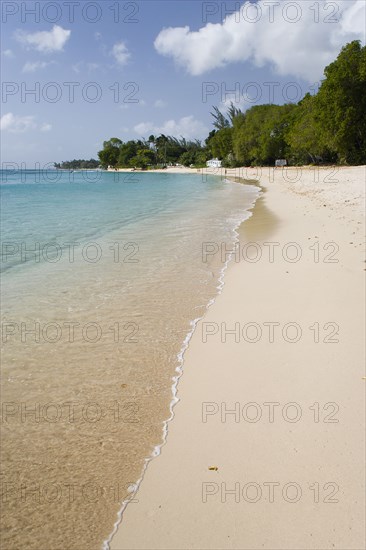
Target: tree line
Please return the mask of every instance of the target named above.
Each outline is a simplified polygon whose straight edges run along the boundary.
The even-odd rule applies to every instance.
[[[103,148],[98,154],[101,164],[105,167],[109,166],[114,167],[137,167],[145,169],[148,167],[164,167],[170,164],[181,164],[185,166],[196,165],[200,165],[204,166],[208,158],[208,153],[206,149],[199,140],[187,140],[183,137],[179,139],[175,137],[162,135],[158,136],[150,135],[148,139],[136,140],[132,140],[124,142],[117,138],[113,138],[103,143]]]
[[[64,161],[60,163],[54,163],[55,168],[60,169],[74,170],[77,169],[94,169],[98,168],[101,164],[99,160],[93,159],[88,160],[82,159],[75,159],[70,161]]]
[[[223,159],[227,166],[252,165],[273,165],[276,159],[284,158],[292,165],[315,163],[362,164],[366,163],[366,47],[361,47],[360,41],[353,41],[344,47],[335,61],[324,69],[325,76],[316,95],[307,94],[298,104],[272,105],[274,104],[255,106],[243,113],[231,105],[225,117],[216,107],[213,113],[215,130],[208,141],[213,155]]]
[[[172,164],[200,167],[205,166],[208,159],[216,157],[222,160],[222,165],[228,167],[266,165],[274,165],[276,159],[286,159],[289,165],[329,163],[346,164],[366,164],[366,46],[362,47],[360,41],[353,41],[342,48],[336,60],[325,68],[322,82],[317,93],[313,95],[308,94],[298,103],[256,105],[243,112],[232,103],[224,114],[217,106],[212,107],[213,129],[204,142],[162,135],[150,136],[146,139],[123,141],[118,138],[112,138],[103,143],[103,149],[98,152],[99,163],[104,167],[138,167],[143,169],[162,167]]]

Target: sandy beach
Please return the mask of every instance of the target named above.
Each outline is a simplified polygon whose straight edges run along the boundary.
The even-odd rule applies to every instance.
[[[294,169],[240,169],[226,171],[228,176],[257,180],[263,191],[254,208],[252,217],[240,226],[238,248],[226,271],[224,288],[197,326],[184,357],[184,372],[179,384],[175,416],[169,425],[167,441],[160,455],[149,464],[140,488],[127,508],[110,546],[112,550],[129,549],[320,549],[359,550],[365,546],[364,458],[365,441],[364,306],[364,189],[366,170],[365,166],[348,168]],[[221,254],[220,242],[202,245],[206,253]]]
[[[141,172],[148,173],[163,173],[176,174],[197,173],[201,173],[202,169],[198,169],[181,166],[169,166],[164,169],[145,170]],[[119,172],[124,173],[135,172],[139,173],[142,170],[131,168],[124,168],[112,169],[110,168],[106,171],[111,172]]]

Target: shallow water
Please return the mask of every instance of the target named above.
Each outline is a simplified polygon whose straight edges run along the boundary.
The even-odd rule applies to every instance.
[[[169,419],[173,377],[179,364],[178,356],[193,320],[203,315],[208,303],[214,298],[224,264],[219,254],[202,258],[202,243],[225,243],[231,248],[235,238],[234,228],[246,218],[258,192],[257,188],[223,181],[218,177],[193,175],[56,172],[3,173],[2,190],[2,486],[3,495],[2,544],[7,549],[24,548],[41,550],[99,548],[111,532],[122,502],[128,497],[131,485],[139,479],[145,460],[162,441],[164,420]]]

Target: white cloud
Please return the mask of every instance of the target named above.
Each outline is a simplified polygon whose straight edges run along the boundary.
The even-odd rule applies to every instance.
[[[247,93],[243,95],[244,94],[227,93],[224,100],[221,101],[219,107],[222,112],[226,112],[233,102],[234,107],[238,108],[243,112],[249,108],[253,106],[253,99]]]
[[[182,136],[188,139],[207,136],[208,128],[201,122],[195,119],[193,115],[189,116],[183,117],[177,121],[172,119],[164,122],[161,126],[148,122],[143,122],[134,126],[134,131],[141,136],[146,136],[151,133],[156,134],[161,134],[170,135],[178,137]]]
[[[38,126],[35,121],[35,116],[31,115],[23,116],[15,115],[11,112],[4,114],[1,118],[0,123],[0,127],[2,131],[6,131],[17,134],[24,133],[30,130],[38,130],[42,132],[47,132],[52,129],[52,125],[48,123],[44,123]]]
[[[22,69],[22,72],[35,72],[36,70],[45,68],[50,65],[54,63],[52,62],[42,62],[38,61],[33,63],[31,62],[26,62]]]
[[[116,43],[113,47],[111,53],[114,57],[118,64],[122,66],[127,64],[128,61],[131,56],[131,55],[126,46],[124,42],[120,42]]]
[[[94,35],[95,40],[99,41],[102,37],[102,34],[99,32],[95,32]]]
[[[43,123],[40,128],[40,131],[43,132],[47,132],[51,130],[52,129],[52,125],[48,123]]]
[[[33,48],[40,52],[47,53],[58,51],[62,51],[65,44],[69,39],[71,34],[71,30],[67,30],[57,25],[54,25],[51,31],[42,31],[34,33],[27,33],[21,30],[17,30],[14,37],[21,43],[28,47]]]
[[[143,122],[134,126],[134,131],[141,136],[156,130],[154,130],[154,124],[150,122]]]
[[[13,52],[11,51],[13,50],[7,49],[2,51],[3,56],[9,58],[13,58],[14,56]]]
[[[365,3],[360,0],[353,3],[350,2],[346,9],[343,13],[342,22],[341,32],[345,34],[351,33],[355,33],[361,37],[365,40],[365,22],[366,16]]]
[[[0,128],[4,131],[8,131],[12,133],[23,133],[30,129],[36,128],[34,121],[35,116],[21,116],[15,115],[10,112],[5,114],[1,117],[0,124]]]
[[[154,107],[159,108],[163,108],[167,105],[166,104],[163,100],[159,99],[154,102]]]
[[[100,69],[100,64],[92,62],[85,63],[84,61],[79,61],[71,66],[73,72],[74,72],[78,74],[83,70],[85,70],[89,73],[93,73],[92,72],[97,70]]]
[[[156,38],[154,45],[159,54],[173,58],[177,64],[184,67],[191,75],[200,75],[213,69],[225,66],[230,63],[249,61],[259,67],[269,63],[278,74],[298,76],[312,83],[322,77],[324,67],[335,58],[344,44],[349,41],[357,39],[365,40],[364,27],[366,4],[363,0],[339,0],[330,4],[335,5],[333,15],[326,0],[319,0],[319,20],[315,8],[310,9],[312,4],[307,2],[276,3],[259,0],[257,4],[244,3],[239,11],[230,15],[221,23],[216,24],[208,23],[197,31],[191,31],[188,26],[163,29]]]

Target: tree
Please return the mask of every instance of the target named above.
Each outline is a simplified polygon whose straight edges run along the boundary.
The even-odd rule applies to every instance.
[[[228,166],[235,166],[233,151],[233,128],[234,120],[238,117],[243,116],[241,110],[234,106],[232,101],[225,116],[216,106],[213,107],[214,111],[210,113],[213,116],[214,120],[213,124],[216,129],[211,131],[205,143],[210,154],[213,156],[223,160],[223,165]]]
[[[335,61],[326,67],[324,72],[326,77],[320,87],[316,100],[319,122],[323,132],[325,142],[331,151],[337,154],[339,162],[353,164],[366,162],[366,46],[362,47],[359,41],[353,41],[343,48]]]
[[[224,159],[225,164],[231,160],[231,149],[235,158],[231,162],[248,165],[268,164],[272,165],[277,158],[288,158],[294,163],[323,161],[361,164],[366,162],[366,47],[361,47],[360,41],[354,41],[343,48],[337,59],[325,69],[325,78],[316,96],[307,95],[296,105],[257,105],[243,113],[231,103],[225,116],[216,106],[212,112],[214,129],[206,140],[207,149],[214,155]],[[230,135],[233,143],[230,148]]]
[[[219,130],[230,127],[230,123],[228,119],[222,113],[217,106],[213,106],[214,111],[210,113],[213,117],[214,119],[213,126],[218,130]]]
[[[98,168],[100,164],[98,160],[92,159],[88,160],[80,159],[73,159],[75,160],[68,161],[64,161],[61,163],[54,163],[55,168],[62,169],[74,170],[77,169],[94,169]]]
[[[184,166],[190,166],[191,164],[195,164],[196,158],[196,156],[194,152],[192,151],[186,151],[181,155],[178,162]]]
[[[207,159],[208,161],[210,157],[208,150],[204,148],[201,148],[201,150],[196,152],[195,159],[195,163],[194,163],[197,167],[202,166],[206,166]]]
[[[126,167],[130,166],[130,162],[133,157],[137,154],[137,146],[136,142],[131,140],[121,145],[119,150],[118,165],[121,167]]]
[[[233,129],[229,127],[226,127],[219,130],[214,134],[210,140],[209,145],[211,151],[213,156],[218,158],[223,159],[232,152],[232,141]]]
[[[267,112],[266,117],[261,130],[258,147],[256,163],[267,165],[273,165],[276,159],[285,158],[288,156],[287,134],[293,113],[296,111],[296,105],[292,104],[286,104],[281,106],[275,105],[270,105]]]
[[[247,165],[254,164],[261,164],[263,155],[260,142],[264,125],[268,122],[268,118],[273,105],[261,105],[254,106],[245,113],[245,116],[239,116],[234,119],[233,136],[233,149],[236,160],[241,164]],[[267,128],[267,134],[271,131]]]
[[[324,132],[319,119],[319,111],[315,96],[312,96],[308,93],[298,104],[292,115],[286,137],[289,148],[289,155],[293,163],[298,164],[315,163],[326,160],[332,160],[332,155],[327,146],[324,137]]]
[[[139,149],[137,152],[136,156],[131,158],[130,161],[130,166],[145,169],[151,164],[153,164],[154,156],[154,152],[149,149]]]
[[[98,152],[98,156],[103,167],[106,168],[109,166],[115,167],[117,165],[119,157],[120,149],[122,142],[119,138],[112,138],[108,141],[104,141],[102,150]]]
[[[155,139],[155,143],[157,155],[157,162],[159,163],[166,164],[167,156],[166,158],[166,153],[168,138],[164,135],[162,134],[156,138]]]
[[[238,116],[243,115],[242,111],[234,105],[235,104],[231,101],[230,105],[227,112],[228,118],[231,126],[233,126],[234,122],[234,121]]]

